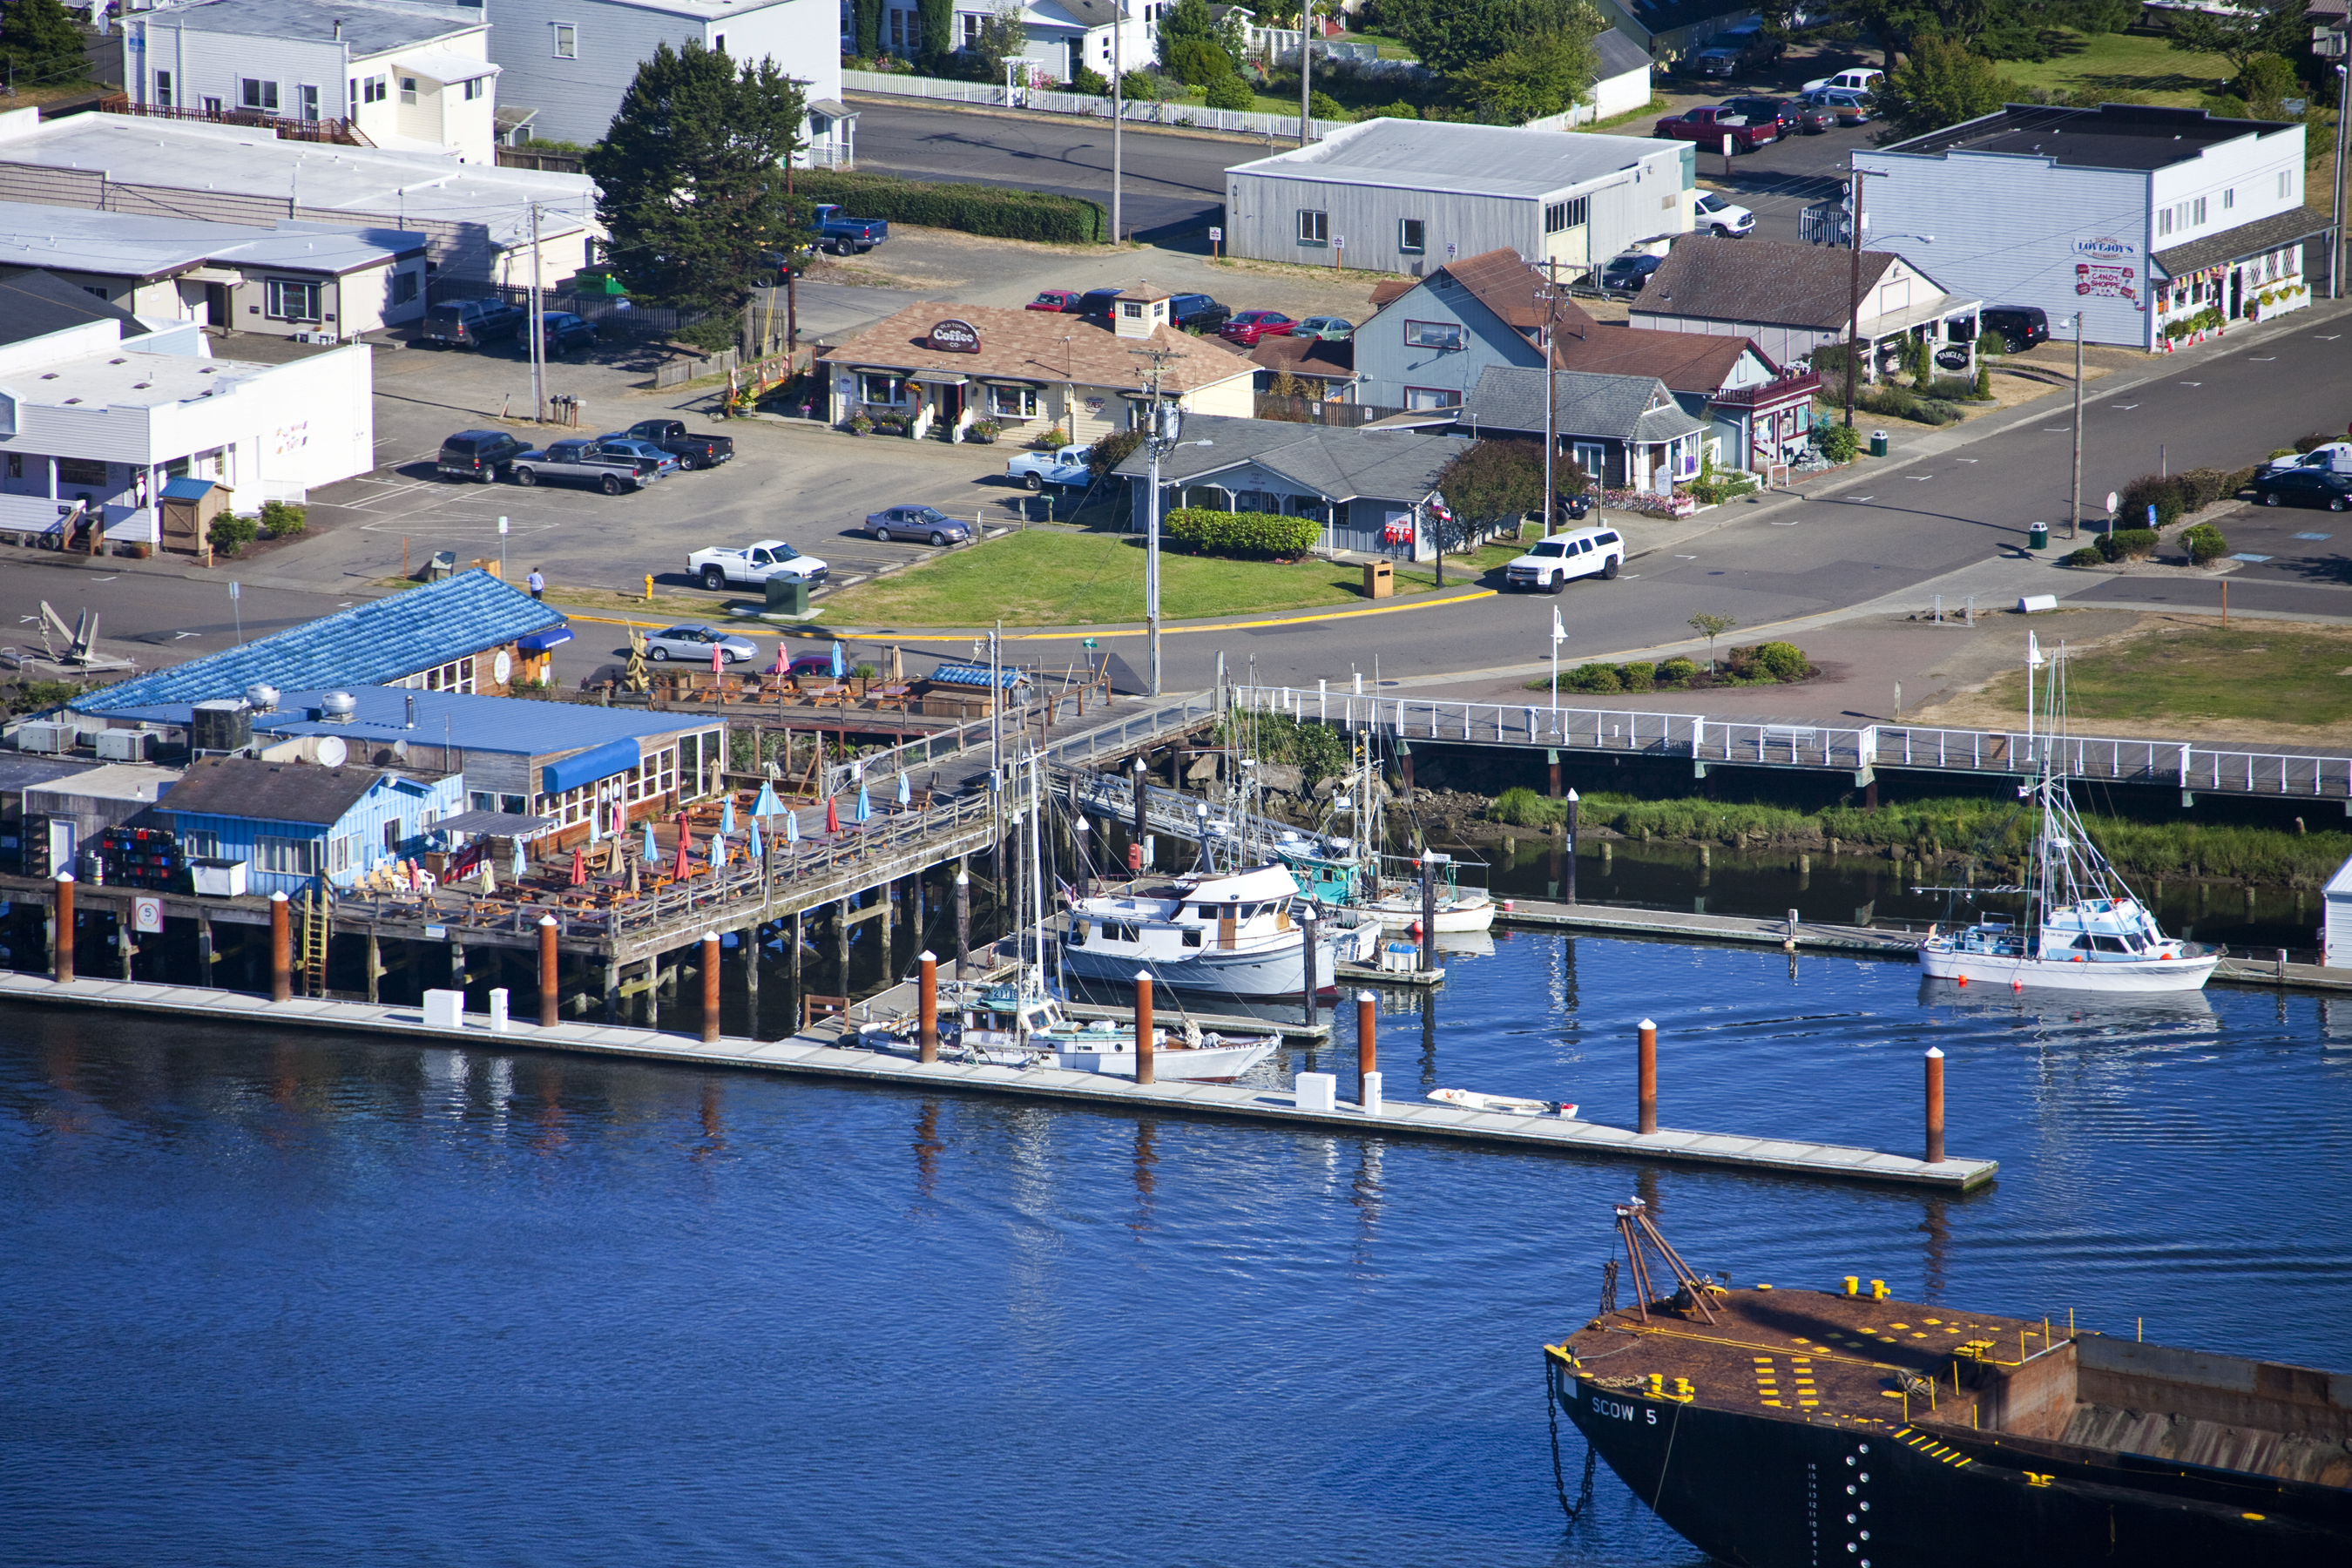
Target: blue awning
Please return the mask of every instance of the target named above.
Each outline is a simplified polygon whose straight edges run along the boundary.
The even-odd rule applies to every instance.
[[[950,661],[944,662],[932,671],[929,679],[936,684],[962,687],[986,687],[992,684],[992,670],[986,664]],[[999,666],[994,672],[996,685],[1010,689],[1024,679],[1022,672],[1013,666]]]
[[[541,766],[541,792],[553,796],[627,771],[642,761],[638,742],[633,738],[613,742]]]
[[[526,654],[543,653],[561,644],[572,640],[573,634],[567,622],[519,638],[516,645],[519,650]]]

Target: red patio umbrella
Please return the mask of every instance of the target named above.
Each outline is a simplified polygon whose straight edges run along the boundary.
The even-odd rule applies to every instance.
[[[711,666],[714,675],[723,674],[725,661],[723,646],[714,644],[711,658]]]
[[[681,812],[677,818],[677,841],[675,877],[682,881],[690,875],[689,855],[691,845],[690,830],[686,814]]]
[[[575,847],[572,853],[569,884],[572,887],[583,887],[588,879],[583,850]]]
[[[841,831],[836,804],[834,798],[828,797],[826,803],[825,826],[828,834],[836,835]]]

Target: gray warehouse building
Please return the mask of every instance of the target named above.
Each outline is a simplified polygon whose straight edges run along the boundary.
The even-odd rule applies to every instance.
[[[1348,127],[1316,143],[1228,169],[1224,231],[1231,254],[1254,259],[1351,267],[1418,276],[1450,260],[1507,247],[1533,262],[1558,260],[1568,279],[1633,247],[1691,230],[1696,156],[1693,144],[1644,138],[1383,119]]]

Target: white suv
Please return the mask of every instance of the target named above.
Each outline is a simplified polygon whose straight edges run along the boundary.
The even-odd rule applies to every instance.
[[[1610,528],[1586,527],[1551,535],[1537,542],[1528,552],[1511,561],[1505,571],[1507,587],[1559,594],[1571,578],[1596,575],[1608,580],[1618,576],[1624,556],[1624,545],[1619,532]]]
[[[1873,93],[1878,92],[1886,73],[1877,68],[1853,68],[1830,76],[1807,81],[1801,90],[1808,93],[1825,89]]]

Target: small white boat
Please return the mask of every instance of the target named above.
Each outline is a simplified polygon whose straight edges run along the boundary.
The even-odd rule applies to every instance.
[[[1530,1115],[1555,1115],[1564,1119],[1575,1119],[1579,1109],[1578,1103],[1494,1095],[1457,1089],[1441,1088],[1428,1092],[1428,1100],[1471,1110]]]
[[[1131,1078],[1137,1074],[1136,1036],[1132,1023],[1108,1019],[1081,1022],[1067,1018],[1055,997],[1006,984],[987,988],[967,987],[961,995],[943,988],[940,1023],[940,1060],[1023,1068],[1036,1067]],[[1270,1057],[1280,1043],[1276,1036],[1223,1036],[1186,1019],[1180,1024],[1155,1026],[1154,1080],[1231,1082]],[[915,1020],[901,1017],[866,1023],[842,1043],[901,1057],[918,1056],[919,1045]]]
[[[1439,936],[1486,932],[1491,928],[1496,913],[1495,902],[1485,889],[1456,888],[1441,890],[1435,903],[1434,930]],[[1409,883],[1393,885],[1398,889],[1364,906],[1386,930],[1409,930],[1422,921],[1423,906],[1419,889]]]

